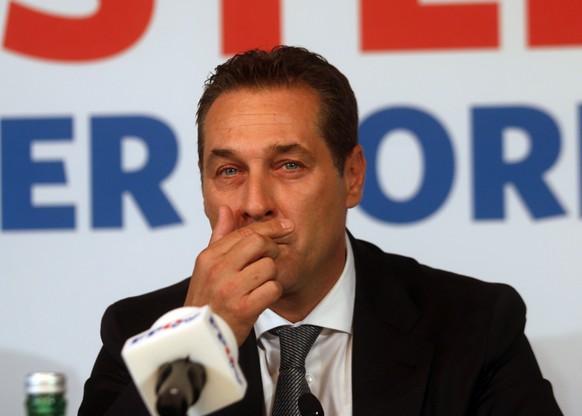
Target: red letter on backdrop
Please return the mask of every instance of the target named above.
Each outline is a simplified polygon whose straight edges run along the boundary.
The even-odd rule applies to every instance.
[[[222,53],[228,55],[254,48],[269,49],[281,43],[280,24],[281,17],[280,10],[280,0],[222,0]]]
[[[553,46],[582,45],[582,1],[578,0],[529,0],[529,8],[528,12],[529,26],[529,45],[534,47]]]
[[[361,0],[361,44],[364,51],[414,50],[423,49],[480,48],[492,48],[499,46],[498,19],[498,4],[434,5],[421,5],[418,0]]]
[[[60,61],[84,61],[109,57],[123,51],[131,46],[143,35],[152,17],[154,0],[101,0],[99,8],[92,16],[80,18],[59,17],[41,12],[12,2],[8,11],[4,47],[15,52],[34,57]]]

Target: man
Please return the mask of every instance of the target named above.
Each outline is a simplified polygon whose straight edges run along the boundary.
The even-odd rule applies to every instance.
[[[102,325],[103,347],[85,387],[85,396],[79,414],[147,414],[119,354],[125,339],[148,328],[164,312],[183,305],[208,305],[231,326],[239,345],[239,360],[249,384],[244,400],[219,411],[216,415],[270,415],[276,401],[280,356],[279,336],[273,330],[282,326],[300,323],[322,328],[306,358],[307,388],[320,400],[326,415],[561,415],[548,382],[543,379],[524,333],[525,307],[518,294],[506,285],[492,284],[419,265],[414,260],[385,253],[367,242],[357,240],[346,231],[346,213],[362,199],[366,160],[357,139],[357,103],[346,77],[321,57],[300,48],[278,47],[270,52],[252,51],[236,56],[219,67],[207,82],[198,110],[198,149],[205,212],[213,228],[209,246],[199,254],[191,278],[171,287],[113,304],[105,313]]]

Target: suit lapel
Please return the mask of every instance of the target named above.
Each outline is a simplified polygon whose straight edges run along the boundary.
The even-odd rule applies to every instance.
[[[414,268],[398,257],[393,258],[395,264],[387,264],[386,256],[377,249],[366,248],[363,244],[352,239],[356,265],[356,298],[354,311],[353,332],[352,381],[353,415],[384,415],[417,416],[421,413],[434,347],[431,343],[414,338],[414,328],[422,314],[405,291],[398,283],[394,273],[415,273]]]

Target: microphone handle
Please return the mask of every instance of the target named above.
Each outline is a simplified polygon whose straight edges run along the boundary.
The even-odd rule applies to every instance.
[[[196,403],[206,382],[206,373],[204,368],[201,364],[191,361],[187,357],[183,359],[178,359],[160,366],[156,390],[157,399],[156,406],[158,413],[162,416],[185,416],[188,408]]]

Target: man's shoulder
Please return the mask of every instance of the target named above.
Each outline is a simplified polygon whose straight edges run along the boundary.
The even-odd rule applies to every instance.
[[[465,337],[480,345],[487,340],[488,332],[510,334],[503,346],[512,341],[513,337],[523,333],[526,309],[524,302],[516,290],[507,284],[484,281],[476,278],[424,265],[411,258],[387,253],[367,242],[357,241],[354,247],[356,262],[356,297],[361,305],[386,321],[406,330],[415,329],[417,335],[437,343],[444,337]]]
[[[160,316],[169,311],[183,306],[185,299],[190,279],[189,278],[175,284],[153,291],[143,294],[122,299],[114,303],[107,308],[103,317],[103,325],[114,324],[118,329],[131,335],[141,332],[149,328]]]
[[[389,280],[400,287],[413,298],[422,298],[426,301],[441,301],[445,298],[457,302],[481,300],[489,302],[502,295],[513,297],[520,303],[520,297],[513,288],[505,283],[491,282],[475,277],[433,267],[421,263],[415,259],[402,255],[385,252],[375,245],[367,241],[353,239],[353,243],[357,269],[366,272],[363,280],[374,280],[378,282]]]
[[[149,309],[155,309],[157,304],[159,308],[164,308],[167,306],[173,306],[177,304],[177,307],[182,306],[185,298],[189,283],[190,277],[177,283],[153,291],[138,295],[125,298],[116,302],[117,307],[130,311],[140,307],[146,307]]]

